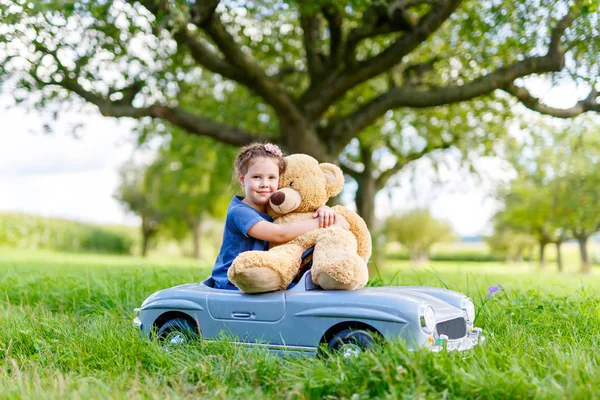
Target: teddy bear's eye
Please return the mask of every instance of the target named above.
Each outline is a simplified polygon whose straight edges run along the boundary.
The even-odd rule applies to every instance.
[[[293,187],[294,183],[292,180],[289,184],[289,187]]]

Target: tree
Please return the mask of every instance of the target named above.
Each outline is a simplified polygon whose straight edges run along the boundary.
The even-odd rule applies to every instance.
[[[579,245],[582,273],[590,273],[591,267],[587,247],[589,237],[600,230],[600,177],[598,173],[600,165],[600,141],[597,136],[598,125],[584,120],[581,124],[569,127],[568,134],[563,133],[559,146],[564,152],[563,160],[564,170],[557,178],[558,184],[562,185],[565,189],[560,191],[564,214],[565,228],[570,230]],[[575,137],[570,135],[574,130],[579,134]]]
[[[391,216],[386,220],[385,229],[388,240],[400,242],[408,248],[410,258],[414,263],[419,264],[427,262],[431,248],[435,244],[449,239],[452,235],[452,228],[446,223],[438,220],[432,217],[428,210],[421,210],[417,209],[400,216]]]
[[[596,89],[600,37],[597,33],[597,3],[590,0],[561,0],[557,2],[454,0],[352,0],[345,2],[321,0],[307,2],[264,0],[259,1],[121,0],[57,1],[35,2],[0,0],[0,79],[15,83],[14,97],[45,109],[57,102],[71,105],[81,99],[97,107],[104,116],[162,120],[195,135],[208,136],[235,147],[266,138],[279,142],[287,151],[307,153],[322,161],[335,161],[350,142],[392,110],[420,110],[451,105],[504,93],[539,112],[565,118],[600,109]],[[554,82],[574,81],[591,89],[589,95],[570,108],[559,109],[548,106],[529,92],[526,78],[543,75]],[[213,105],[233,104],[238,107],[225,107],[223,115],[206,114],[196,103],[208,98]],[[420,153],[439,148],[432,143],[403,155],[409,160]],[[365,199],[373,198],[373,178],[365,175]],[[369,204],[360,197],[359,203],[370,213]],[[261,123],[246,125],[250,115]],[[207,93],[204,83],[209,81],[214,90]]]
[[[556,192],[557,188],[528,177],[521,176],[513,181],[508,189],[500,196],[504,201],[504,210],[495,216],[496,226],[508,228],[518,232],[523,232],[531,235],[536,238],[539,250],[539,263],[541,270],[546,266],[545,251],[547,244],[555,244],[557,251],[557,264],[559,272],[563,270],[561,246],[568,238],[568,232],[564,227],[564,222],[562,215],[560,199]]]
[[[130,162],[125,164],[120,170],[121,183],[115,194],[115,198],[121,202],[129,211],[139,216],[141,220],[142,246],[141,255],[145,257],[149,248],[150,241],[156,234],[159,228],[163,216],[157,206],[155,201],[147,190],[144,182],[145,168],[141,166],[137,166]]]
[[[522,262],[524,256],[530,258],[536,244],[535,238],[529,234],[515,231],[508,228],[496,225],[494,231],[493,235],[485,237],[485,241],[491,249],[492,253],[497,253],[505,256],[507,262]]]
[[[232,176],[232,169],[235,152],[232,148],[207,138],[186,136],[179,131],[175,131],[159,150],[156,159],[148,168],[145,173],[148,189],[156,200],[156,206],[165,215],[164,224],[171,227],[172,232],[177,230],[181,221],[185,224],[185,232],[191,232],[193,237],[193,253],[195,258],[199,258],[201,250],[200,240],[203,224],[207,218],[224,217],[227,206],[233,193]]]
[[[394,177],[414,161],[426,157],[436,166],[451,157],[458,158],[468,164],[477,157],[494,153],[494,144],[504,137],[509,129],[506,120],[510,117],[503,106],[505,101],[489,95],[487,98],[424,110],[418,113],[399,110],[389,113],[379,122],[367,128],[347,146],[340,158],[341,167],[346,174],[356,181],[357,189],[355,198],[357,210],[372,230],[374,226],[375,195],[385,187],[394,182]]]
[[[533,118],[528,118],[528,127],[521,133],[523,144],[513,148],[509,156],[519,175],[501,195],[505,202],[505,210],[499,215],[498,222],[514,229],[527,232],[537,237],[540,247],[540,265],[544,264],[544,246],[549,243],[555,243],[557,247],[557,258],[559,270],[563,270],[560,245],[571,236],[579,241],[581,260],[581,272],[589,272],[589,261],[587,253],[587,239],[600,229],[600,179],[597,175],[600,152],[600,142],[597,138],[597,122],[581,117],[569,124]]]

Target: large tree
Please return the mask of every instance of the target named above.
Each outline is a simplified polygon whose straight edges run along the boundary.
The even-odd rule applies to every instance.
[[[280,142],[289,152],[304,152],[324,161],[335,161],[347,145],[391,110],[409,110],[448,106],[503,93],[540,112],[565,118],[600,109],[597,96],[599,38],[597,2],[590,0],[561,0],[553,2],[522,0],[489,1],[471,0],[319,0],[302,2],[289,0],[231,1],[151,0],[132,1],[78,0],[37,2],[0,0],[0,78],[17,83],[13,93],[20,102],[25,98],[41,109],[50,107],[54,100],[64,103],[81,99],[97,107],[104,116],[163,120],[193,134],[207,136],[235,146],[266,138]],[[527,77],[542,75],[554,82],[574,81],[588,88],[589,94],[571,107],[560,110],[545,104],[528,90]],[[208,98],[211,103],[229,103],[239,107],[224,107],[223,115],[217,116],[195,106]],[[407,160],[437,147],[430,144],[404,154]],[[207,80],[219,83],[209,93],[201,83]],[[247,124],[249,115],[260,123]],[[452,141],[445,140],[438,147],[450,146]],[[365,158],[365,170],[371,161]],[[373,186],[372,176],[366,186]]]
[[[201,247],[201,236],[203,225],[212,218],[223,218],[234,191],[231,168],[235,155],[234,149],[207,138],[184,136],[180,131],[174,131],[159,150],[156,158],[144,173],[148,192],[152,193],[156,206],[164,215],[164,224],[177,236],[183,236],[191,232],[193,240],[193,256],[200,259]],[[182,222],[186,229],[180,230]]]

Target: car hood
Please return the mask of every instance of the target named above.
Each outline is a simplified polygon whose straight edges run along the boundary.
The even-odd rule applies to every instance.
[[[391,299],[402,304],[411,303],[428,304],[432,306],[435,312],[437,321],[441,321],[462,316],[463,312],[460,308],[429,294],[421,292],[417,288],[401,287],[368,287],[360,290],[371,295],[375,295],[380,298],[383,297]]]
[[[303,302],[313,303],[314,307],[332,309],[360,308],[374,310],[400,316],[405,319],[419,312],[421,305],[427,304],[433,307],[438,322],[465,316],[460,308],[448,302],[429,294],[421,292],[417,288],[401,287],[369,287],[351,291],[331,291],[317,290],[305,292],[286,292],[287,300],[292,301],[296,298]]]

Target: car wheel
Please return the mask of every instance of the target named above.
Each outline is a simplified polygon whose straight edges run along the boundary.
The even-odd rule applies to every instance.
[[[187,343],[194,340],[198,340],[199,336],[197,327],[188,320],[183,318],[178,318],[167,321],[158,331],[157,338],[161,341],[170,344],[175,345],[183,343]]]
[[[353,357],[359,354],[360,352],[373,349],[375,341],[374,335],[370,332],[366,330],[356,329],[344,329],[333,337],[329,342],[328,347],[331,351],[339,354],[347,358]]]

